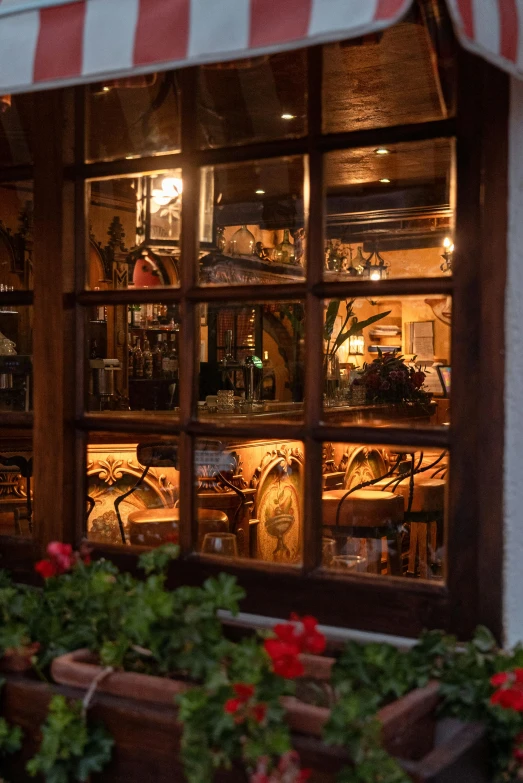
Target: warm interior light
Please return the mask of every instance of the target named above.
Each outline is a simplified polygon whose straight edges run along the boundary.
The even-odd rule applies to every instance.
[[[371,280],[376,281],[380,280],[381,279],[381,275],[379,271],[375,271],[371,273],[370,278]]]
[[[110,87],[106,86],[103,86],[102,89],[103,92],[108,92],[110,91]]]
[[[449,237],[445,237],[445,238],[443,241],[443,247],[446,249],[450,249],[451,245],[454,246],[452,245],[452,241]]]
[[[296,118],[296,115],[295,115],[288,113],[283,113],[280,117],[284,120],[292,120]]]
[[[165,206],[180,196],[183,189],[183,183],[180,177],[165,176],[161,183],[161,188],[154,188],[152,191],[152,205]],[[153,208],[153,212],[158,211]]]
[[[182,193],[183,186],[182,179],[178,177],[165,177],[162,182],[162,189],[167,195],[171,195],[171,197],[175,197]]]
[[[391,182],[391,180],[387,178],[382,178],[379,180],[381,184],[382,183],[387,184]]]
[[[386,148],[378,148],[375,150],[375,154],[380,155],[386,155],[390,153],[390,150]]]
[[[259,189],[254,192],[259,195],[264,195],[265,193],[266,192],[262,189]]]

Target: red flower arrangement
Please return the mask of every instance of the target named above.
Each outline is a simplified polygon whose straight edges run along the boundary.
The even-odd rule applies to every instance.
[[[394,352],[385,353],[378,350],[378,357],[370,364],[364,364],[360,377],[354,384],[365,385],[367,401],[371,402],[396,403],[413,401],[424,402],[430,400],[430,395],[422,389],[426,375],[421,370],[405,363],[403,357]]]
[[[248,718],[252,718],[256,723],[260,724],[264,721],[267,710],[267,705],[263,702],[254,702],[255,688],[253,685],[242,683],[237,683],[232,686],[235,696],[226,701],[224,707],[224,713],[234,715],[234,721],[238,724],[244,723]]]
[[[272,662],[273,672],[286,679],[294,679],[303,675],[304,671],[303,664],[299,658],[301,653],[322,654],[326,646],[325,636],[318,631],[316,618],[309,616],[301,618],[295,614],[291,614],[291,622],[278,624],[273,628],[276,638],[265,639],[264,647]]]
[[[55,541],[50,543],[47,548],[48,559],[39,560],[35,565],[35,571],[45,579],[60,575],[69,571],[80,561],[87,565],[90,563],[90,551],[87,546],[82,545],[79,552],[74,552],[71,545]]]

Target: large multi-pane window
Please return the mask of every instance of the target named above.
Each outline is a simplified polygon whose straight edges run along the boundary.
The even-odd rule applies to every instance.
[[[62,213],[52,228],[62,236],[60,322],[62,346],[61,409],[65,424],[56,461],[73,521],[38,524],[38,493],[35,498],[35,531],[41,543],[55,531],[69,538],[87,537],[97,551],[133,561],[137,547],[179,541],[182,553],[171,579],[194,581],[217,569],[231,570],[248,589],[248,609],[278,616],[292,607],[317,612],[322,620],[410,634],[427,625],[456,626],[463,618],[459,598],[475,588],[480,548],[473,529],[477,498],[463,499],[464,488],[477,492],[478,407],[465,407],[470,372],[477,377],[481,347],[471,254],[478,248],[469,232],[481,198],[473,161],[459,151],[479,135],[457,99],[462,78],[451,38],[438,60],[442,36],[450,35],[446,22],[413,12],[403,22],[378,35],[305,50],[91,85],[60,94],[69,120],[75,101],[76,127],[64,126]],[[33,385],[31,356],[33,237],[49,275],[51,250],[40,236],[49,165],[39,150],[25,177],[0,177],[0,319],[0,405],[12,418],[4,440],[29,460],[33,454],[30,434],[16,442],[15,422],[30,428],[34,386],[37,416],[45,417],[43,381],[45,340],[38,332]],[[19,502],[1,511],[0,522],[13,536],[32,533],[31,488],[15,462],[5,483],[18,481]],[[39,422],[34,464],[43,459],[44,424]],[[36,286],[53,286],[41,271]],[[37,221],[32,223],[33,173]]]

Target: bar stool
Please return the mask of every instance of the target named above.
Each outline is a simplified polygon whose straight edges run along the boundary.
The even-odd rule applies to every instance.
[[[387,543],[388,568],[391,575],[402,576],[401,555],[402,529],[404,517],[404,503],[402,497],[386,491],[356,490],[348,495],[344,488],[323,492],[323,525],[330,527],[330,535],[336,538],[349,537],[365,539],[368,556],[367,572],[379,573],[381,565],[382,544]],[[379,540],[379,546],[375,545]]]
[[[131,545],[152,546],[159,546],[171,540],[177,542],[179,531],[179,509],[175,507],[166,508],[162,507],[131,512],[128,516],[129,536]],[[229,522],[226,514],[218,510],[204,509],[199,508],[198,513],[198,550],[200,550],[205,534],[209,532],[229,532]]]
[[[393,490],[395,494],[402,496],[404,501],[405,521],[410,522],[410,534],[408,568],[409,575],[416,575],[416,559],[418,559],[419,572],[420,578],[428,578],[432,572],[430,567],[434,562],[434,555],[443,537],[443,524],[445,501],[445,492],[446,482],[442,479],[428,478],[426,473],[414,474],[412,498],[409,506],[411,488],[409,476],[398,482],[392,477],[381,480],[364,491],[379,489],[385,491]]]

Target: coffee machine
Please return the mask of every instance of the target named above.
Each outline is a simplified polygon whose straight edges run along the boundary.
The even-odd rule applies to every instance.
[[[92,411],[115,410],[119,396],[116,386],[115,373],[121,371],[120,361],[118,359],[98,358],[89,360],[91,373],[89,395],[89,409]]]

